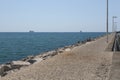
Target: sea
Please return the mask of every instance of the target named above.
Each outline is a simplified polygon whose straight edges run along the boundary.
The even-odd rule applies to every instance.
[[[87,39],[88,38],[95,38],[106,34],[103,32],[0,32],[0,64],[1,64],[13,61],[14,60],[19,60],[26,57],[30,55],[37,55],[41,53],[53,50],[59,48],[70,45],[72,45],[78,42],[79,41],[83,41]]]

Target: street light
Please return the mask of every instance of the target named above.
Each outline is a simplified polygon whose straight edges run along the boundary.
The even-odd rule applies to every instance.
[[[112,18],[112,32],[115,32],[114,22],[115,24],[114,19],[118,17],[114,16]]]
[[[113,22],[115,23],[114,30],[114,32],[117,32],[117,22]]]
[[[107,44],[108,42],[108,0],[107,1],[107,10],[106,21],[106,28],[107,40]]]

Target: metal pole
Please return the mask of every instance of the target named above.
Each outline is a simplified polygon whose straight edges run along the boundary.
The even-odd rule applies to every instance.
[[[115,32],[117,32],[117,22],[113,22],[115,23],[115,27],[113,28],[115,28]]]
[[[106,28],[107,40],[107,44],[108,42],[108,0],[107,1],[107,11],[106,22]]]

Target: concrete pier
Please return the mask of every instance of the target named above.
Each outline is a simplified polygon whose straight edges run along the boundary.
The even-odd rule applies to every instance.
[[[120,80],[120,52],[115,52],[113,55],[112,65],[110,77],[110,80]]]
[[[115,39],[113,52],[115,52],[113,54],[112,65],[110,77],[110,80],[120,80],[120,32],[117,32],[116,35]]]
[[[113,42],[114,34],[110,34],[109,37],[109,43],[106,42],[106,36],[100,38],[95,40],[95,41],[88,42],[79,46],[73,47],[73,48],[68,50],[68,49],[64,51],[64,52],[57,55],[51,58],[45,59],[47,60],[42,60],[42,61],[36,64],[31,65],[27,67],[24,67],[19,70],[14,72],[10,72],[9,74],[4,77],[1,77],[0,80],[109,80],[111,71],[112,62],[113,52],[111,51],[112,47],[111,48]],[[115,80],[114,78],[113,80]]]

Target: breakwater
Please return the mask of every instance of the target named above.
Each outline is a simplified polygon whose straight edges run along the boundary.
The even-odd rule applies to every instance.
[[[75,46],[71,45],[67,47],[63,47],[62,49],[63,51],[60,50],[60,53],[54,53],[55,51],[59,52],[58,49],[51,51],[46,52],[46,54],[38,55],[39,56],[28,57],[27,59],[23,59],[18,61],[12,61],[11,64],[14,68],[18,67],[18,69],[14,69],[7,72],[6,70],[6,73],[7,75],[3,77],[0,77],[1,80],[50,80],[48,79],[55,80],[93,80],[109,80],[110,73],[112,64],[112,60],[113,52],[109,51],[110,50],[106,51],[106,48],[110,49],[109,44],[114,43],[112,42],[115,35],[111,34],[109,36],[109,43],[106,42],[106,36],[96,39],[93,39],[93,41],[89,40],[91,41],[88,40],[88,42],[78,43]],[[5,67],[1,69],[1,70],[5,69]],[[21,64],[22,66],[22,67],[20,66]],[[33,58],[31,59],[28,58]]]
[[[30,66],[30,65],[38,63],[42,61],[43,60],[45,60],[54,56],[62,53],[71,51],[72,48],[74,48],[78,46],[80,46],[86,43],[87,42],[93,41],[97,39],[98,38],[100,38],[98,37],[96,38],[89,38],[83,41],[78,41],[76,44],[67,46],[60,48],[58,48],[58,49],[46,52],[40,54],[35,56],[29,56],[21,60],[20,60],[9,62],[5,64],[1,64],[0,67],[0,76],[2,77],[12,72],[16,72],[17,71],[22,67]]]

